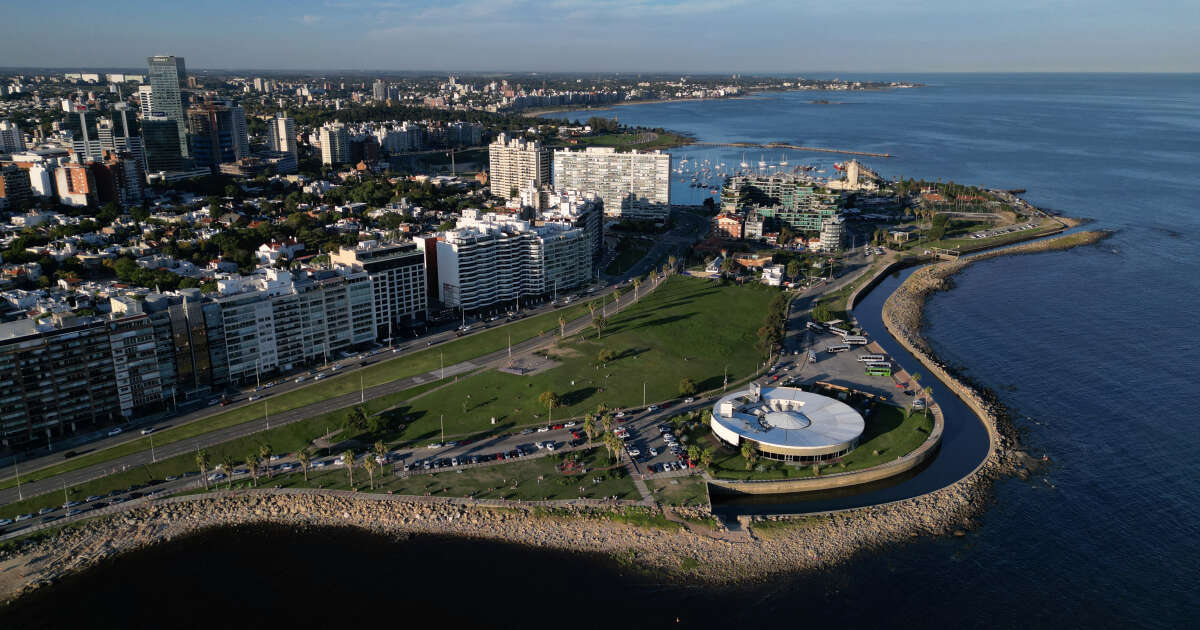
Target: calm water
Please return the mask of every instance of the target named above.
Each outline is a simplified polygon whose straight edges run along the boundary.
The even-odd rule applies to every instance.
[[[1029,201],[1067,214],[1090,217],[1118,234],[1098,248],[985,261],[959,276],[956,289],[930,301],[929,333],[939,353],[994,389],[1019,414],[1027,447],[1055,462],[1042,478],[1000,481],[981,528],[962,539],[927,539],[868,554],[837,570],[719,594],[627,577],[615,566],[589,558],[468,542],[422,539],[396,544],[348,532],[299,535],[217,532],[197,542],[179,542],[106,566],[62,585],[13,614],[34,611],[48,628],[67,610],[51,604],[85,597],[106,614],[93,625],[161,626],[162,617],[182,610],[184,625],[219,627],[232,615],[246,625],[265,618],[292,621],[354,620],[358,614],[400,622],[414,614],[456,626],[644,626],[675,621],[703,627],[720,622],[1037,627],[1195,626],[1200,616],[1200,449],[1197,316],[1200,311],[1200,186],[1200,75],[937,75],[911,78],[931,84],[927,89],[873,93],[792,93],[729,101],[634,106],[611,110],[624,122],[687,131],[708,141],[774,141],[892,153],[893,159],[867,161],[883,173],[1027,189]],[[679,155],[737,164],[740,151],[685,149]],[[329,616],[330,603],[354,602],[360,593],[370,609]],[[837,156],[789,154],[788,161],[828,168]],[[698,201],[703,193],[680,185],[675,198]],[[808,104],[814,97],[844,102],[841,106]],[[136,601],[136,616],[112,603]]]

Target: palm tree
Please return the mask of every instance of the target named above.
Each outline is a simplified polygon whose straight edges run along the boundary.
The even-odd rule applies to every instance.
[[[308,480],[308,471],[311,460],[311,453],[307,447],[300,449],[297,453],[297,458],[301,466],[306,483]]]
[[[232,489],[232,481],[234,465],[232,457],[228,455],[225,455],[222,460],[222,466],[227,476],[228,484],[227,489]]]
[[[384,460],[388,450],[385,444],[381,440],[374,443],[373,450],[377,459],[377,463],[381,465]]]
[[[700,447],[695,444],[688,445],[687,451],[688,459],[693,462],[698,461],[700,457],[701,451]]]
[[[549,416],[549,421],[552,422],[552,409],[561,405],[561,401],[558,395],[551,391],[544,391],[538,396],[538,402],[547,407]]]
[[[926,386],[921,390],[921,394],[925,399],[925,406],[923,410],[925,417],[928,417],[929,409],[932,403],[932,386]]]
[[[611,432],[613,427],[613,417],[606,413],[601,416],[601,424],[605,432]]]
[[[592,320],[592,324],[597,331],[597,338],[599,339],[601,335],[602,330],[608,325],[608,320],[603,317],[597,317]]]
[[[703,448],[700,454],[700,460],[702,464],[706,469],[710,468],[713,462],[714,455],[714,451],[713,447]]]
[[[620,453],[624,445],[622,440],[613,433],[609,432],[605,436],[606,447],[609,449],[610,457],[619,461],[620,459]]]
[[[252,478],[252,482],[255,487],[257,486],[257,478],[259,471],[259,460],[256,453],[251,452],[246,455],[245,462]]]
[[[195,462],[201,470],[201,475],[203,479],[206,492],[209,489],[207,471],[207,469],[210,463],[210,457],[206,450],[199,450],[195,456]]]
[[[564,316],[560,314],[558,318],[558,322],[560,327],[560,337],[565,337],[565,325],[567,321]]]
[[[352,489],[354,485],[353,478],[353,452],[350,450],[346,450],[341,455],[349,477],[349,482]]]
[[[266,470],[269,480],[273,477],[269,463],[272,452],[271,446],[265,442],[259,445],[259,455],[261,459],[266,465]]]
[[[639,289],[642,283],[641,277],[635,277],[632,281],[633,286],[635,291],[635,301],[637,301],[639,297]]]
[[[746,469],[748,470],[752,469],[757,459],[757,451],[754,444],[748,440],[743,440],[741,447],[741,454],[746,462]]]
[[[595,418],[591,413],[585,415],[583,423],[583,429],[588,439],[589,445],[592,441],[595,433]]]
[[[374,483],[373,479],[374,473],[378,467],[378,465],[374,458],[369,454],[363,459],[363,466],[369,477],[371,490],[374,490]]]
[[[677,258],[673,255],[669,256],[668,255],[667,266],[668,273],[673,273],[676,269],[678,262]]]

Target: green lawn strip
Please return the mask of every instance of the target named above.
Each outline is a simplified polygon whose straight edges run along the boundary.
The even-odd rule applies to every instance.
[[[602,403],[614,408],[640,406],[644,396],[649,403],[679,397],[680,380],[691,377],[699,391],[720,388],[726,366],[732,383],[757,369],[759,357],[752,350],[764,310],[777,291],[760,285],[741,287],[716,285],[709,281],[673,275],[652,293],[613,318],[597,340],[594,328],[565,339],[548,352],[560,365],[532,375],[517,375],[489,370],[434,391],[391,413],[408,426],[402,438],[405,442],[426,443],[440,441],[440,418],[444,418],[446,439],[487,431],[502,431],[521,426],[547,423],[549,411],[537,401],[541,392],[552,391],[561,398],[563,406],[553,410],[553,418],[579,417]],[[600,350],[611,350],[618,358],[605,364],[597,363]]]
[[[421,496],[435,496],[532,501],[588,498],[599,499],[615,496],[621,499],[637,499],[639,495],[625,468],[610,461],[602,448],[584,450],[473,468],[443,470],[433,473],[392,474],[391,466],[375,473],[373,491],[369,477],[361,465],[353,469],[354,486],[350,485],[350,474],[343,467],[318,469],[309,472],[307,482],[300,472],[274,476],[270,481],[260,480],[260,484],[288,488],[320,488]],[[559,465],[569,459],[577,464],[570,475],[560,471]],[[235,488],[249,487],[249,482],[234,483]]]
[[[338,410],[206,448],[213,466],[220,464],[226,455],[232,458],[238,467],[243,467],[248,453],[257,452],[260,445],[268,444],[274,453],[288,453],[297,451],[328,431],[343,426],[346,410]],[[144,484],[170,476],[198,470],[194,453],[177,456],[66,488],[69,499],[74,500],[93,495],[105,495],[112,491]],[[40,508],[61,506],[65,501],[62,491],[55,491],[0,507],[0,517],[10,517],[24,513],[36,513]],[[444,381],[436,381],[366,402],[369,413],[375,413],[442,385]]]
[[[695,507],[708,506],[709,502],[704,479],[700,477],[691,476],[662,479],[649,479],[646,483],[654,497],[660,504],[672,506]]]
[[[403,357],[382,362],[357,371],[330,378],[276,397],[270,396],[267,389],[263,401],[270,413],[280,413],[356,391],[363,385],[370,387],[437,370],[442,364],[451,365],[506,348],[511,334],[513,344],[558,329],[559,315],[571,320],[587,314],[586,304],[579,305],[525,319],[503,327],[483,331]],[[258,404],[244,406],[183,425],[158,431],[153,438],[156,447],[263,417],[264,407]],[[91,453],[84,454],[58,464],[24,474],[22,481],[35,481],[131,454],[150,450],[150,437],[145,437]],[[16,486],[15,477],[0,483],[0,489]]]
[[[906,410],[890,405],[875,405],[867,423],[860,445],[839,461],[821,465],[821,474],[825,475],[865,469],[894,460],[913,451],[925,441],[932,429],[933,421],[927,414],[918,411],[906,418]],[[704,446],[714,447],[715,455],[710,473],[716,478],[741,480],[756,479],[790,479],[814,477],[812,465],[805,466],[789,465],[760,458],[753,470],[746,470],[746,462],[739,452],[717,444],[706,426],[697,426],[689,435],[690,439]]]

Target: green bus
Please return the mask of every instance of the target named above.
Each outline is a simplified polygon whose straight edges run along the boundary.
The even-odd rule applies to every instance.
[[[890,366],[882,365],[870,365],[866,367],[866,374],[872,376],[892,376],[892,370]]]

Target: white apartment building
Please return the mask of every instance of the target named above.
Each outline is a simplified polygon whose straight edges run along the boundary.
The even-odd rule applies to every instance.
[[[489,147],[489,180],[491,194],[506,199],[516,196],[512,192],[530,186],[536,189],[550,183],[551,171],[551,151],[538,142],[511,137],[502,132]]]
[[[663,151],[643,152],[618,152],[612,147],[590,147],[583,151],[558,150],[553,156],[555,190],[574,190],[596,193],[603,201],[606,215],[615,218],[663,222],[668,217],[670,208],[670,188],[671,156]]]
[[[340,164],[349,161],[350,151],[350,138],[349,131],[343,123],[328,123],[319,129],[319,140],[322,162],[324,164]]]
[[[297,137],[295,120],[280,113],[276,117],[269,120],[267,125],[268,139],[268,146],[271,151],[290,153],[293,157],[298,159]]]
[[[22,134],[17,124],[9,121],[0,121],[0,153],[10,153],[24,150],[25,146]]]
[[[343,248],[330,255],[331,264],[342,273],[364,273],[369,277],[373,298],[373,307],[376,337],[380,339],[390,338],[399,333],[399,328],[424,320],[427,307],[427,282],[424,252],[414,242],[388,243],[369,240],[360,242],[355,248]]]
[[[592,267],[591,245],[586,231],[563,223],[547,223],[539,227],[509,215],[482,214],[474,210],[466,210],[454,229],[444,233],[437,240],[417,241],[422,250],[435,245],[438,297],[444,306],[473,311],[527,297],[544,295],[577,287],[589,281]]]

